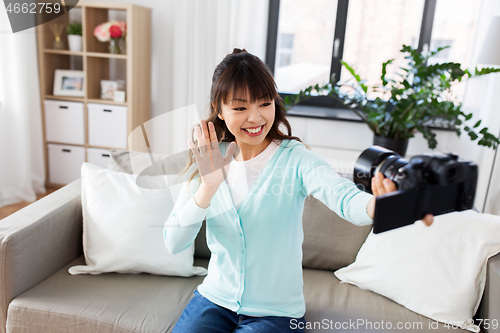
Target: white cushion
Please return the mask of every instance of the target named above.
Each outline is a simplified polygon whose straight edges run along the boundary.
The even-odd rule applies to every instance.
[[[108,272],[127,273],[149,273],[153,274],[182,276],[203,275],[207,272],[204,267],[193,267],[194,244],[181,253],[174,255],[170,254],[164,245],[163,234],[163,226],[173,208],[174,202],[168,184],[169,176],[143,176],[140,181],[160,184],[149,189],[135,185],[137,176],[105,169],[89,163],[84,163],[81,168],[82,188],[83,243],[86,265],[74,266],[69,269],[69,274],[80,274],[84,273],[97,274]]]
[[[353,284],[363,289],[372,291],[389,298],[415,312],[440,322],[452,324],[475,332],[480,331],[478,327],[471,324],[480,302],[485,286],[487,259],[500,252],[500,217],[492,215],[478,213],[469,210],[436,216],[432,225],[428,228],[420,220],[409,226],[378,234],[370,233],[358,254],[354,263],[334,273],[342,282]]]

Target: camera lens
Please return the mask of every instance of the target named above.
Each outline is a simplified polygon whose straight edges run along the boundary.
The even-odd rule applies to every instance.
[[[386,178],[394,180],[397,173],[400,168],[408,164],[408,161],[393,151],[379,146],[372,146],[364,151],[358,158],[355,164],[353,179],[359,188],[365,192],[372,193],[371,188],[371,178],[378,172],[382,172]]]

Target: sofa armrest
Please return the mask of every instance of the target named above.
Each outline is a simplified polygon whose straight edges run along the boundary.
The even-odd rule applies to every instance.
[[[11,300],[53,274],[83,253],[82,244],[82,226],[81,187],[80,180],[77,180],[50,194],[0,221],[0,332],[5,333],[7,310]]]
[[[487,269],[487,273],[485,289],[480,308],[479,309],[477,318],[482,319],[486,322],[486,319],[488,319],[487,323],[492,326],[492,320],[498,325],[496,329],[492,327],[488,328],[484,327],[481,327],[483,332],[488,333],[500,333],[500,257],[500,253],[488,259]]]

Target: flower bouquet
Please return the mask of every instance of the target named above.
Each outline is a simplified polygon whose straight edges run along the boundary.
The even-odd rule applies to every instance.
[[[94,29],[94,35],[99,41],[104,42],[111,42],[109,47],[110,53],[120,54],[121,50],[119,44],[120,39],[125,39],[127,30],[126,23],[122,21],[113,20],[113,21],[106,22],[99,25]]]

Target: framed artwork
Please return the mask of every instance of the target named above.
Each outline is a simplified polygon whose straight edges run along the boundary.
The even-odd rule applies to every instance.
[[[116,91],[118,87],[118,83],[116,81],[106,80],[101,80],[100,85],[101,83],[101,99],[113,100],[114,96],[114,92]]]
[[[85,92],[84,87],[84,72],[75,70],[64,70],[56,69],[55,72],[53,92],[54,96],[65,96],[80,97],[84,97]]]
[[[101,99],[113,100],[116,102],[125,102],[125,80],[118,80],[114,81],[108,80],[100,80],[101,88]]]

